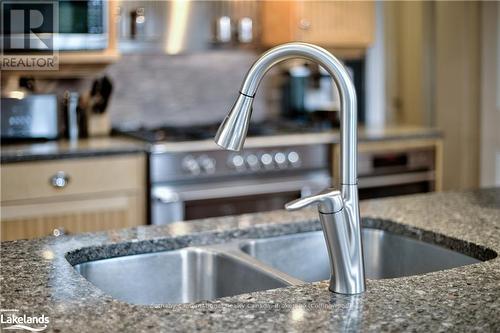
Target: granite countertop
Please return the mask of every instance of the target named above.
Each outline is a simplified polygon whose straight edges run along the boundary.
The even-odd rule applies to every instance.
[[[125,137],[114,136],[112,137],[102,137],[83,139],[73,142],[65,140],[25,144],[10,144],[2,145],[1,150],[0,163],[6,163],[84,157],[100,156],[144,152],[151,152],[155,153],[209,150],[217,150],[221,149],[211,139],[198,141],[174,142],[166,142],[153,145]],[[314,144],[334,144],[340,142],[339,130],[332,130],[315,133],[276,135],[247,138],[245,147],[249,148],[253,147]],[[398,126],[394,127],[374,128],[368,129],[360,127],[358,135],[360,142],[369,141],[382,141],[436,138],[441,136],[440,131],[434,128]]]
[[[144,144],[134,140],[124,138],[110,137],[95,137],[97,138],[80,139],[74,142],[66,140],[52,141],[39,143],[11,144],[2,145],[1,150],[1,163],[10,163],[28,161],[49,160],[69,158],[99,156],[125,154],[145,152],[146,148]]]
[[[248,137],[245,141],[245,148],[254,148],[274,146],[304,145],[311,144],[335,144],[340,143],[340,130],[327,130],[316,133],[303,133]],[[441,137],[441,131],[435,128],[406,126],[396,126],[392,127],[368,128],[360,127],[358,130],[358,142],[379,141],[389,141],[419,139],[432,139]],[[181,142],[168,142],[157,144],[150,148],[152,153],[192,151],[211,150],[216,150],[221,149],[210,139],[206,140]]]
[[[263,237],[319,229],[316,210],[310,209],[294,212],[282,211],[207,219],[188,223],[182,222],[164,226],[148,226],[108,232],[46,238],[28,241],[2,242],[1,271],[0,281],[2,309],[16,309],[20,315],[44,315],[50,318],[47,331],[58,332],[89,332],[212,331],[292,331],[307,332],[330,331],[412,331],[433,332],[446,331],[500,332],[500,258],[494,258],[500,251],[500,188],[463,192],[436,193],[366,201],[361,203],[361,214],[364,225],[380,228],[449,247],[467,254],[490,260],[477,264],[410,277],[367,281],[367,291],[361,295],[347,296],[329,293],[327,281],[306,284],[190,304],[158,306],[133,305],[115,300],[101,292],[77,273],[68,261],[75,263],[93,259],[179,248],[192,245],[224,242],[236,238]]]

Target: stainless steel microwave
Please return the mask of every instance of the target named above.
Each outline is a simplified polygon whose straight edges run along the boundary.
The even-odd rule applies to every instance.
[[[5,18],[12,24],[3,24],[3,36],[8,38],[8,42],[4,42],[4,49],[9,51],[30,50],[38,50],[42,51],[53,50],[68,51],[105,49],[108,45],[108,0],[81,0],[77,1],[61,1],[19,2],[9,1],[2,4],[3,13],[18,13],[17,15],[22,15],[29,12],[31,16],[26,15],[17,19],[11,15],[4,14]],[[36,20],[38,16],[40,23],[35,22],[32,26],[30,20],[30,31],[25,31],[28,19]],[[27,39],[30,47],[26,47]],[[33,38],[34,33],[38,38]],[[45,43],[48,39],[51,43]]]

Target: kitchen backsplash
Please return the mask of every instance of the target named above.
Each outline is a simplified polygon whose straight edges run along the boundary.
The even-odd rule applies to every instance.
[[[143,54],[123,55],[119,61],[109,66],[104,73],[112,80],[113,92],[107,109],[113,127],[128,128],[174,125],[209,124],[220,122],[235,101],[244,76],[258,55],[252,50],[215,50],[176,56],[159,54],[149,55]],[[281,75],[273,75],[280,69],[272,69],[265,77],[255,99],[252,120],[256,122],[279,115],[280,96],[279,89]],[[65,90],[88,94],[95,78],[81,79],[49,79],[37,78],[35,93],[56,93],[61,100]],[[2,95],[18,88],[19,79],[2,80]]]
[[[155,55],[123,55],[121,60],[109,67],[106,72],[114,84],[114,90],[108,111],[114,126],[123,128],[141,126],[205,124],[219,122],[227,113],[237,95],[244,76],[257,56],[254,52],[246,51],[222,51],[218,50],[179,56]],[[272,101],[273,97],[265,87],[269,82],[263,82],[264,87],[255,99],[253,121],[264,120],[269,115],[267,111]]]

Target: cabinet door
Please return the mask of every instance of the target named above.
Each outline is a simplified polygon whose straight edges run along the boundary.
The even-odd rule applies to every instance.
[[[261,22],[262,26],[261,43],[266,46],[273,46],[288,42],[295,41],[297,40],[297,1],[261,1]]]
[[[291,41],[300,41],[317,44],[325,47],[359,49],[368,47],[373,41],[375,19],[374,2],[369,1],[265,1],[262,4],[262,29],[261,40],[263,45],[272,46]]]
[[[297,4],[298,15],[298,39],[307,42],[326,46],[330,46],[340,48],[366,48],[372,43],[374,30],[374,2],[354,1],[302,1]]]
[[[9,240],[26,239],[56,235],[64,233],[69,234],[124,228],[144,224],[144,201],[142,197],[133,193],[128,195],[125,193],[121,195],[105,196],[93,196],[88,198],[75,200],[68,200],[24,202],[13,204],[2,205],[1,236],[2,241]]]
[[[55,232],[75,233],[105,230],[129,227],[146,223],[146,188],[145,156],[141,154],[95,157],[61,160],[13,163],[1,167],[1,240],[10,240],[48,236]]]

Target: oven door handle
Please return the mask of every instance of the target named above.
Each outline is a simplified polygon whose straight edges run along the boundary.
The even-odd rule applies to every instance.
[[[362,177],[358,177],[358,188],[363,189],[379,187],[388,186],[409,184],[427,181],[435,181],[435,173],[432,171],[424,171],[422,172],[417,172],[397,174]]]
[[[176,203],[181,201],[177,192],[162,188],[158,188],[152,191],[152,200],[156,202],[161,202],[159,203],[167,204]]]
[[[309,195],[314,191],[320,191],[329,186],[331,182],[331,177],[325,176],[306,179],[303,177],[289,177],[280,181],[262,182],[250,181],[228,182],[216,187],[209,187],[201,185],[195,186],[176,187],[166,186],[158,186],[152,189],[152,200],[167,204],[182,201],[186,201],[215,199],[256,195],[297,191],[301,191],[303,195]]]

